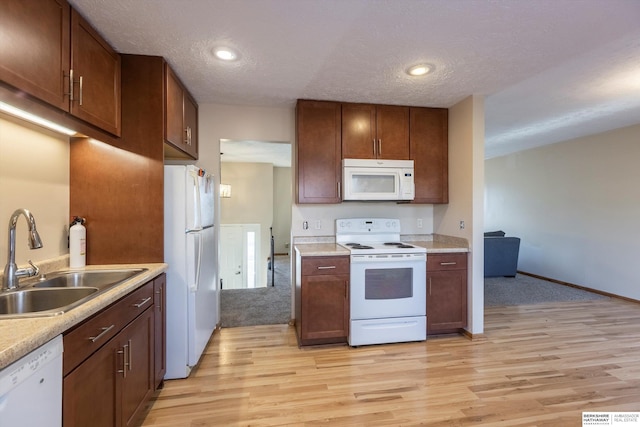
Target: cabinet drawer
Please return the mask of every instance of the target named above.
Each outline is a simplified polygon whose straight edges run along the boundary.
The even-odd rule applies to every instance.
[[[63,358],[64,376],[89,356],[107,342],[135,318],[153,305],[153,282],[149,282],[79,325],[64,335],[64,354]]]
[[[455,270],[467,269],[467,253],[442,253],[440,254],[427,254],[427,273],[432,271]]]
[[[347,256],[328,256],[324,257],[302,257],[302,268],[301,275],[303,276],[320,275],[332,275],[349,274],[350,270],[350,258]]]

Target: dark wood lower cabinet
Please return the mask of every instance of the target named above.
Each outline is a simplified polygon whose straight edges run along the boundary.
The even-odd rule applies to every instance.
[[[347,342],[349,330],[349,256],[329,256],[327,257],[302,257],[297,268],[301,269],[300,277],[296,284],[296,327],[300,344],[307,345]]]
[[[133,426],[145,409],[145,405],[154,390],[154,325],[153,321],[154,311],[150,308],[122,331],[117,337],[117,354],[116,367],[116,415],[120,426]]]
[[[64,334],[64,347],[75,351],[64,355],[65,375],[63,381],[63,427],[118,427],[133,426],[138,424],[159,382],[158,375],[164,375],[164,290],[167,277],[163,274]],[[157,355],[157,344],[163,349],[162,354]],[[161,365],[156,365],[157,359]]]
[[[115,412],[116,402],[115,390],[116,386],[116,376],[114,372],[117,360],[117,344],[116,340],[111,340],[96,352],[76,369],[63,378],[63,426],[70,427],[90,426],[95,427],[112,427],[117,425]]]
[[[442,254],[427,254],[427,335],[454,333],[467,326],[467,253],[446,253]]]

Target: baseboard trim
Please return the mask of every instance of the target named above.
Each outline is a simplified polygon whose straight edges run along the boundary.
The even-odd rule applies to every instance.
[[[518,270],[517,273],[543,280],[562,285],[586,291],[598,294],[609,297],[623,300],[635,303],[640,304],[640,300],[638,300],[599,290],[575,284],[568,282],[562,281],[528,272]]]

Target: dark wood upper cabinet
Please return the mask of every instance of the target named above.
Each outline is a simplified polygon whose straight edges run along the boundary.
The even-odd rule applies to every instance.
[[[297,170],[296,189],[297,203],[341,203],[341,197],[341,110],[340,103],[332,102],[299,100],[296,107],[296,147],[297,159],[296,166]]]
[[[72,9],[71,16],[71,57],[72,83],[70,111],[73,115],[115,135],[121,135],[121,56],[109,46],[82,16]]]
[[[70,63],[70,8],[65,0],[34,1],[16,0],[1,0],[0,5],[0,27],[2,35],[0,46],[0,80],[26,92],[37,98],[65,111],[69,111],[69,99],[67,95]]]
[[[197,104],[168,64],[165,64],[166,70],[165,91],[166,95],[165,124],[166,141],[169,145],[165,148],[165,157],[170,158],[187,158],[198,159],[198,115]]]
[[[404,160],[409,159],[409,107],[398,106],[342,103],[342,158],[369,159],[395,159]]]
[[[120,72],[120,57],[92,27],[64,0],[3,0],[0,4],[0,26],[3,40],[0,44],[0,81],[43,101],[115,136],[120,136],[121,129]]]
[[[415,203],[434,203],[439,204],[448,203],[448,110],[441,108],[424,108],[410,107],[410,157],[414,162]]]

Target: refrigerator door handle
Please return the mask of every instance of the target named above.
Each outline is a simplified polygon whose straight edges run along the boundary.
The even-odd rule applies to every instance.
[[[193,187],[195,201],[194,214],[194,228],[198,229],[202,227],[202,211],[201,204],[200,183],[200,179],[197,172],[195,170],[191,170],[189,173],[193,179]]]
[[[200,280],[200,276],[202,257],[203,246],[202,237],[198,232],[194,236],[194,242],[196,246],[196,262],[195,281],[190,287],[190,291],[194,293],[198,291]]]

